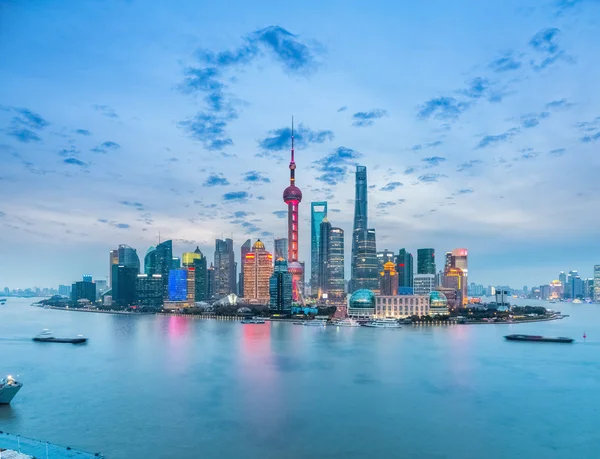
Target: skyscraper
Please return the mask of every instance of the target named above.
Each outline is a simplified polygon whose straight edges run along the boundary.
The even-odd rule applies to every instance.
[[[286,260],[282,256],[275,261],[273,274],[271,276],[269,282],[269,291],[270,295],[269,306],[271,310],[278,311],[289,311],[292,306],[292,275],[288,271],[288,265]]]
[[[232,293],[236,293],[236,267],[234,257],[233,240],[228,238],[224,240],[218,239],[215,240],[215,252],[214,256],[215,274],[215,288],[214,295],[220,298]]]
[[[96,285],[90,280],[85,280],[79,281],[72,284],[71,291],[71,300],[75,302],[79,300],[87,300],[93,304],[96,300]]]
[[[188,278],[186,269],[175,269],[169,271],[169,301],[187,301],[187,292]]]
[[[150,246],[145,255],[144,260],[144,273],[150,276],[157,273],[157,259],[156,261],[157,253],[155,246]]]
[[[396,259],[396,268],[398,275],[398,282],[399,292],[403,288],[413,288],[413,255],[404,248],[401,248]]]
[[[137,271],[136,275],[139,274],[140,268],[140,261],[138,256],[136,250],[127,245],[121,244],[118,248],[118,264],[130,268],[135,268]]]
[[[317,284],[316,288],[318,296],[320,297],[328,291],[328,286],[329,272],[328,267],[329,245],[329,240],[331,228],[331,224],[326,217],[321,222],[319,230],[320,235],[319,238],[319,253],[318,257],[319,261],[319,266]]]
[[[600,302],[600,265],[594,265],[593,290],[593,300],[597,302]]]
[[[468,253],[467,249],[463,248],[460,248],[452,250],[451,255],[451,268],[456,268],[460,270],[462,277],[460,281],[461,298],[463,306],[468,304],[468,295],[467,291],[468,279]]]
[[[112,298],[113,304],[123,308],[128,307],[135,304],[136,294],[136,280],[139,273],[139,267],[118,265],[112,265],[112,272],[113,283],[112,290]]]
[[[112,267],[113,265],[117,265],[119,264],[119,260],[118,249],[115,249],[110,251],[109,256],[109,269],[110,285],[111,289],[113,285],[112,271]]]
[[[384,263],[383,269],[380,273],[380,295],[389,296],[394,296],[398,294],[398,275],[395,268],[395,263],[391,261]]]
[[[138,274],[136,280],[136,303],[138,307],[155,309],[160,309],[163,305],[162,282],[161,274]]]
[[[245,258],[246,254],[251,251],[251,239],[247,239],[241,246],[241,256],[240,261],[241,265],[241,269],[239,274],[238,287],[239,296],[242,297],[244,296],[244,266]]]
[[[417,250],[417,274],[431,274],[436,275],[435,252],[433,248],[423,248]]]
[[[266,249],[263,243],[259,239],[254,244],[251,251],[245,255],[245,260],[243,264],[244,284],[244,298],[247,300],[257,300],[265,303],[269,300],[270,278],[273,272],[273,257]]]
[[[171,269],[173,270],[180,269],[181,267],[181,259],[178,257],[172,257]]]
[[[382,250],[384,251],[377,252],[378,267],[378,271],[381,272],[384,270],[384,266],[387,262],[391,262],[395,264],[395,254],[387,249]]]
[[[298,206],[302,199],[302,192],[295,184],[295,172],[296,166],[294,158],[294,146],[293,121],[292,119],[291,152],[291,160],[289,165],[290,173],[290,185],[283,191],[283,200],[288,206],[288,270],[292,275],[292,280],[293,300],[300,301],[303,296],[303,287],[302,282],[304,271],[303,267],[298,261],[299,244],[298,231],[299,227]]]
[[[160,274],[163,285],[163,298],[168,300],[169,290],[168,292],[169,280],[169,274],[172,264],[172,240],[168,240],[160,243],[156,246],[156,274]]]
[[[344,231],[340,228],[332,227],[329,232],[329,237],[327,263],[327,281],[326,288],[328,296],[328,302],[332,304],[345,304],[345,296],[344,263]]]
[[[311,202],[311,287],[313,296],[318,291],[319,285],[320,254],[321,224],[327,214],[327,202],[323,201],[320,202]]]
[[[195,274],[194,295],[194,299],[196,302],[201,301],[206,301],[207,297],[207,262],[206,258],[200,250],[198,246],[194,252],[200,256],[193,260],[193,265]]]
[[[350,293],[363,288],[378,291],[378,265],[376,247],[375,229],[368,229],[367,208],[367,172],[365,166],[357,166],[356,173],[355,208],[353,233],[352,238],[351,278],[350,287]]]
[[[275,238],[274,243],[275,259],[283,258],[287,260],[288,254],[288,242],[287,238]]]
[[[206,283],[207,291],[207,299],[213,299],[215,295],[215,269],[213,263],[211,263],[209,268],[208,266],[207,271],[207,285]]]

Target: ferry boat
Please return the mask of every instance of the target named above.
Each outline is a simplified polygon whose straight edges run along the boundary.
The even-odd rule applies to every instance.
[[[317,319],[313,319],[315,320],[306,321],[302,324],[305,326],[311,326],[315,327],[326,326],[327,322],[326,320]]]
[[[22,383],[16,381],[10,374],[6,378],[0,379],[0,404],[9,404],[17,393],[22,387]]]
[[[52,333],[48,329],[44,329],[40,334],[33,338],[33,341],[40,342],[66,343],[77,344],[82,344],[87,342],[87,338],[80,335],[74,338],[58,338],[54,337]]]
[[[515,341],[541,342],[566,343],[573,343],[574,339],[566,337],[546,337],[535,335],[531,335],[513,334],[511,335],[506,335],[505,338],[506,340]]]
[[[386,318],[384,319],[379,319],[363,324],[363,326],[373,328],[401,328],[401,327],[397,320],[392,318]]]
[[[241,324],[265,324],[266,322],[266,321],[261,319],[257,319],[253,318],[254,319],[245,319],[241,320]]]
[[[333,325],[341,327],[360,327],[361,325],[357,320],[350,318],[345,318],[347,319],[343,319],[333,322],[332,325]]]

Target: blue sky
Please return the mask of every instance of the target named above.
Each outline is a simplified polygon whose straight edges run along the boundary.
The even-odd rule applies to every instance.
[[[348,258],[353,211],[355,164],[368,166],[370,226],[377,229],[378,249],[435,247],[441,266],[443,252],[459,246],[470,249],[470,280],[487,284],[535,285],[555,279],[559,270],[577,269],[586,277],[600,260],[597,207],[599,199],[600,93],[597,89],[600,2],[596,0],[521,1],[489,2],[471,1],[375,2],[353,5],[346,2],[217,2],[97,1],[25,2],[0,0],[0,258],[0,284],[16,287],[70,283],[86,271],[101,279],[108,275],[108,250],[122,242],[137,248],[141,256],[160,237],[173,239],[176,253],[200,248],[212,259],[215,237],[233,235],[237,248],[247,238],[262,238],[270,247],[274,236],[286,236],[285,206],[280,196],[288,181],[289,124],[294,114],[297,130],[297,183],[305,195],[301,207],[301,258],[309,263],[309,201],[328,200],[331,223],[346,229]]]

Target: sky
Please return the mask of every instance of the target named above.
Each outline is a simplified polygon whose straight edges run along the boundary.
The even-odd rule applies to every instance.
[[[77,281],[84,272],[106,279],[109,250],[125,243],[137,249],[141,259],[150,245],[172,238],[175,256],[199,247],[212,261],[215,237],[233,237],[238,258],[240,245],[248,238],[262,240],[272,249],[274,237],[285,237],[287,220],[282,192],[288,183],[291,116],[295,117],[297,182],[304,195],[300,208],[300,259],[310,263],[310,201],[328,200],[330,223],[345,229],[347,266],[350,258],[355,165],[368,166],[369,227],[377,229],[377,250],[435,247],[440,268],[444,252],[459,247],[469,248],[469,281],[485,284],[538,285],[556,279],[560,270],[576,269],[586,278],[600,261],[599,221],[600,107],[598,44],[600,37],[600,0],[570,0],[482,2],[474,0],[403,2],[245,2],[81,0],[35,1],[0,0],[0,287],[56,286]]]

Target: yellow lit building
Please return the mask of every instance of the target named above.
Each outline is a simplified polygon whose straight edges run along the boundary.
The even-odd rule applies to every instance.
[[[266,303],[270,300],[269,285],[269,281],[273,271],[273,256],[265,248],[264,244],[258,239],[254,244],[251,251],[246,254],[243,266],[244,292],[244,298],[250,302]]]
[[[397,295],[398,291],[398,275],[395,268],[395,263],[389,261],[384,264],[383,270],[380,274],[380,294],[383,295],[392,296]]]

